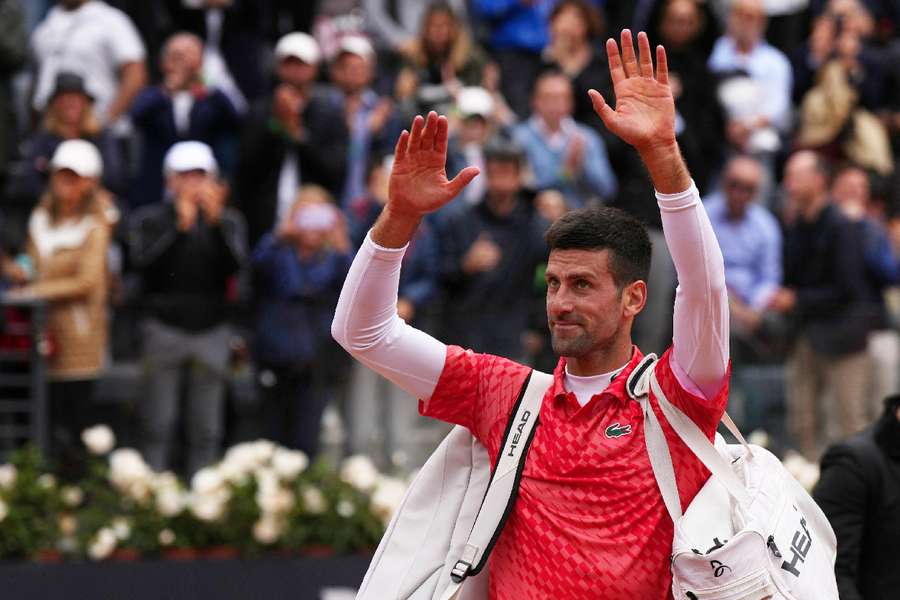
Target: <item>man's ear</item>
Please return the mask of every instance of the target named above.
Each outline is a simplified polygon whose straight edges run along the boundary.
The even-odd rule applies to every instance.
[[[642,311],[646,303],[647,297],[647,288],[646,283],[642,280],[637,280],[624,286],[621,295],[621,308],[625,317],[634,317]]]

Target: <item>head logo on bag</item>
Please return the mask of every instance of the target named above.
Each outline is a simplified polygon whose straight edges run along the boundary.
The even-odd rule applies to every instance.
[[[605,433],[606,437],[611,438],[616,438],[631,434],[632,432],[632,426],[629,424],[625,425],[621,425],[617,422],[611,425],[606,429]]]

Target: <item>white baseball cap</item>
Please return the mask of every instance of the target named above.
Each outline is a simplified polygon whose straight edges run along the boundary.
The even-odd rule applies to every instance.
[[[285,35],[278,41],[275,50],[275,57],[279,61],[289,57],[294,57],[308,64],[315,65],[319,63],[321,59],[321,52],[318,44],[314,38],[308,34],[300,32],[294,32]]]
[[[463,87],[457,95],[457,107],[459,111],[464,117],[473,116],[480,116],[488,120],[493,115],[494,109],[494,100],[490,93],[486,89],[477,86]]]
[[[164,173],[168,174],[199,170],[214,175],[218,173],[218,165],[211,149],[207,144],[197,141],[184,141],[173,144],[166,154],[164,160]]]
[[[68,169],[82,177],[91,178],[101,177],[103,168],[102,159],[97,148],[91,143],[82,139],[65,140],[58,146],[50,162],[50,167],[54,170]]]
[[[338,55],[345,53],[354,54],[368,60],[372,59],[375,54],[373,47],[367,38],[359,35],[349,35],[342,38],[339,46]]]

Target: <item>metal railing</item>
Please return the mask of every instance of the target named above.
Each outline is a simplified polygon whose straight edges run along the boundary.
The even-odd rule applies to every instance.
[[[9,453],[27,443],[33,444],[46,454],[48,447],[48,421],[46,357],[49,351],[49,343],[46,331],[47,321],[47,303],[41,300],[0,299],[0,309],[3,313],[0,329],[0,458],[5,459]]]

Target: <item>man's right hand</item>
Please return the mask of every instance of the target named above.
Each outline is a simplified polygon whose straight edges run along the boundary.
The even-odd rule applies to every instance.
[[[410,132],[403,130],[396,147],[394,164],[390,175],[388,207],[393,214],[420,218],[426,214],[437,210],[453,199],[480,171],[475,167],[466,167],[452,180],[448,181],[445,168],[447,154],[448,124],[446,117],[437,115],[433,110],[426,119],[416,115]]]
[[[390,176],[387,205],[372,230],[372,239],[375,243],[388,248],[401,248],[411,240],[423,216],[440,208],[452,200],[480,172],[477,167],[466,167],[452,180],[448,180],[445,169],[448,138],[448,124],[446,118],[431,111],[426,119],[416,115],[410,132],[404,130],[396,145],[394,162]]]

